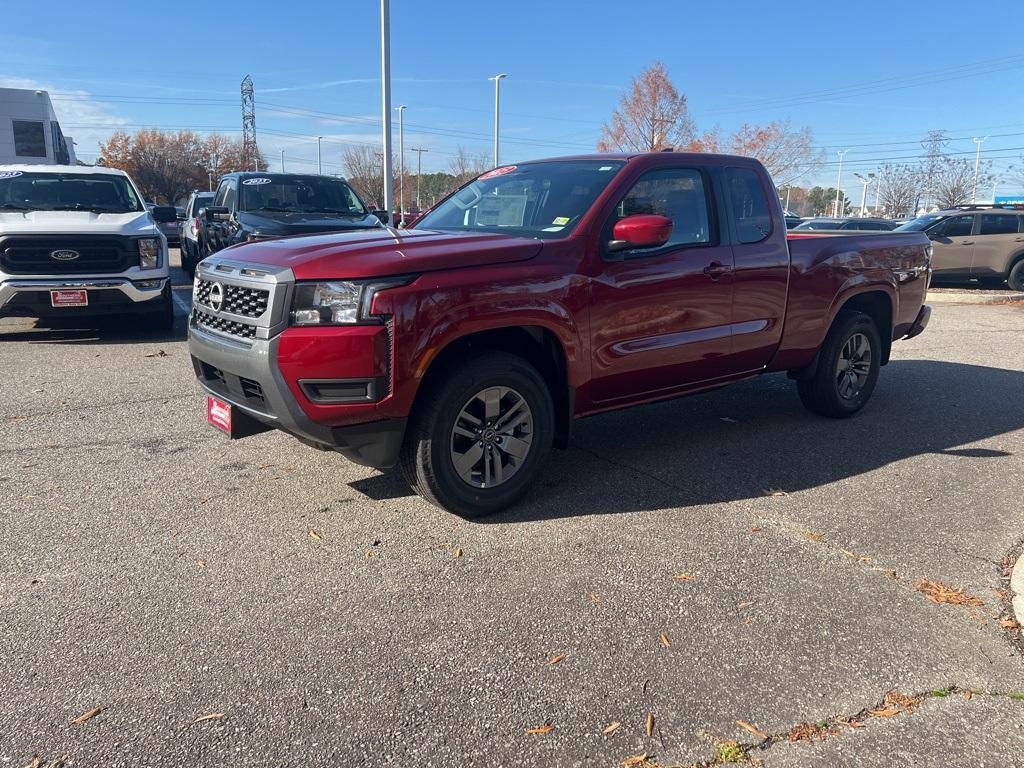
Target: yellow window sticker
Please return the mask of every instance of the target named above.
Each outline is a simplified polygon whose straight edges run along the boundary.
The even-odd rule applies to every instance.
[[[570,219],[569,217],[557,217],[551,222],[555,225],[561,225],[563,226],[569,223]]]

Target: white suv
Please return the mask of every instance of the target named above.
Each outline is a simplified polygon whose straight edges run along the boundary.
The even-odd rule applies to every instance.
[[[166,238],[157,227],[157,221],[176,219],[176,210],[168,205],[147,211],[139,190],[125,172],[104,167],[0,165],[0,316],[54,317],[84,315],[131,314],[152,330],[171,330],[173,313]]]

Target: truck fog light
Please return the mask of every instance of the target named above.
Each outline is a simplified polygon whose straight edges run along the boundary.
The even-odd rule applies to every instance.
[[[137,287],[144,289],[151,289],[160,288],[162,281],[160,280],[144,280],[142,281],[138,281],[135,283]]]

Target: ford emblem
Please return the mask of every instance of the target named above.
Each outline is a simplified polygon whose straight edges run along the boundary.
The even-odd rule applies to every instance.
[[[72,261],[78,259],[80,256],[79,252],[74,250],[64,249],[62,250],[55,250],[49,253],[50,257],[51,258],[58,261]]]

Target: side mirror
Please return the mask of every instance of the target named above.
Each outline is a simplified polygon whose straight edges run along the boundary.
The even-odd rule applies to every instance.
[[[214,223],[220,221],[225,221],[229,219],[230,215],[230,211],[227,207],[217,206],[203,208],[202,214],[208,223]]]
[[[672,220],[664,216],[648,214],[639,214],[626,217],[615,223],[613,230],[613,238],[607,245],[608,251],[613,253],[628,250],[657,248],[666,244],[670,239],[673,227]]]
[[[375,216],[380,220],[382,224],[386,225],[389,223],[390,217],[388,212],[383,210],[372,210],[371,214]]]
[[[154,206],[150,212],[156,222],[161,223],[165,223],[177,221],[177,212],[174,206]]]

